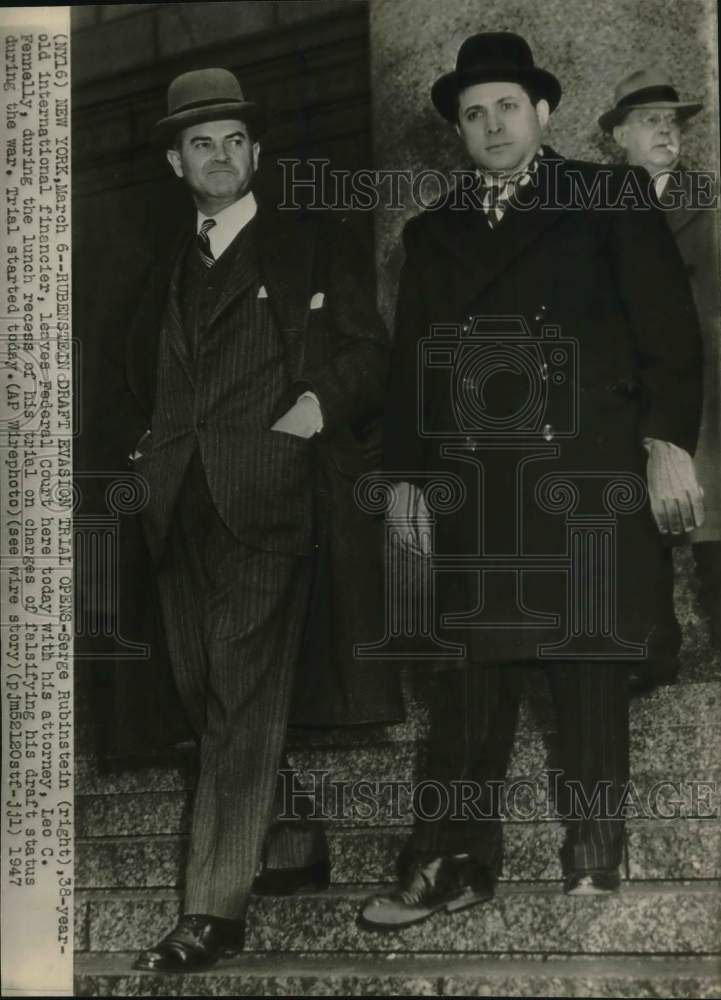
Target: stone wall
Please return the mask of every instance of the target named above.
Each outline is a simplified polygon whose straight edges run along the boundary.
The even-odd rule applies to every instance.
[[[685,139],[685,159],[692,167],[715,167],[718,163],[718,98],[715,9],[712,0],[520,0],[398,0],[371,0],[371,38],[376,168],[410,169],[432,168],[444,171],[465,165],[460,142],[431,105],[429,91],[436,77],[454,67],[458,47],[465,37],[477,31],[513,30],[524,36],[532,47],[536,63],[556,73],[564,88],[561,104],[549,123],[548,142],[566,156],[608,161],[615,157],[614,144],[603,137],[596,123],[599,115],[611,106],[615,82],[636,68],[657,64],[668,69],[683,99],[700,98],[707,105],[690,126]],[[409,204],[403,211],[377,213],[377,233],[381,300],[385,313],[390,312],[401,255],[398,237],[404,220],[414,212]]]
[[[296,24],[343,9],[357,0],[244,0],[240,3],[207,2],[112,4],[89,4],[72,8],[72,27],[74,36],[80,43],[73,55],[73,78],[76,85],[124,72],[211,46]]]

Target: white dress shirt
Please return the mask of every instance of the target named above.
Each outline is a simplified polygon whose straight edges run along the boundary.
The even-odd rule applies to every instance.
[[[213,257],[217,260],[227,248],[240,231],[250,222],[257,212],[257,203],[252,192],[248,193],[229,206],[212,216],[207,216],[198,211],[196,225],[196,233],[199,233],[203,222],[210,217],[216,224],[208,230],[208,237]]]

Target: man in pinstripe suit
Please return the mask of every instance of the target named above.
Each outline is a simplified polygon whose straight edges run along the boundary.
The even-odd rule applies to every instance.
[[[169,86],[168,115],[155,126],[175,174],[189,186],[197,210],[196,225],[169,260],[169,269],[156,269],[141,307],[129,361],[130,387],[150,419],[150,434],[136,451],[135,466],[151,489],[143,524],[155,563],[174,676],[200,744],[200,771],[193,811],[183,913],[176,927],[136,961],[137,968],[166,971],[193,970],[240,949],[248,896],[272,813],[276,777],[284,742],[293,675],[306,618],[313,544],[313,473],[315,448],[331,448],[338,434],[347,440],[379,411],[386,371],[387,337],[369,289],[360,278],[353,241],[309,219],[277,218],[257,207],[252,191],[264,121],[258,106],[245,100],[236,78],[224,69],[184,73]]]

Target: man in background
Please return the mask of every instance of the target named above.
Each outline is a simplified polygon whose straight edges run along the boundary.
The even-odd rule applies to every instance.
[[[616,141],[629,165],[644,167],[652,179],[653,189],[684,260],[702,329],[704,362],[702,423],[694,459],[697,476],[704,493],[705,520],[703,526],[689,533],[703,609],[709,619],[711,642],[716,649],[721,649],[721,297],[719,293],[718,211],[707,208],[709,191],[698,184],[682,162],[683,126],[703,108],[701,102],[683,102],[668,75],[660,69],[644,69],[633,72],[619,83],[614,94],[614,107],[599,118],[599,126]],[[673,606],[673,566],[669,549],[665,577],[665,614],[660,622],[658,633],[650,640],[650,661],[638,675],[641,690],[656,683],[671,683],[676,679],[681,635]],[[687,331],[680,329],[677,336],[683,337]]]

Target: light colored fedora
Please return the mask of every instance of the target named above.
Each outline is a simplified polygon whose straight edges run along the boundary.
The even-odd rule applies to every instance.
[[[619,82],[615,89],[614,96],[615,106],[599,117],[598,123],[604,132],[610,133],[615,126],[622,124],[629,111],[639,108],[674,109],[682,120],[689,118],[702,109],[703,104],[698,102],[682,102],[677,91],[666,73],[656,68],[636,70]]]

